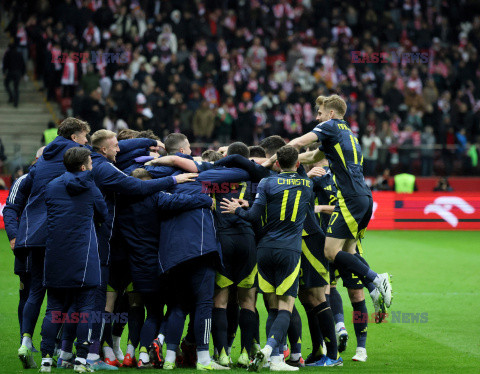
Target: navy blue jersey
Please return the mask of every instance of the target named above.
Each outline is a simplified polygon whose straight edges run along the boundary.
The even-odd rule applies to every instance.
[[[361,147],[357,139],[354,135],[345,121],[338,119],[332,119],[321,123],[314,128],[313,131],[321,142],[320,150],[325,153],[326,157],[329,161],[337,188],[344,197],[349,196],[371,196],[371,192],[365,182],[363,174],[363,157]]]
[[[307,178],[303,178],[296,172],[283,172],[277,175],[262,179],[258,186],[257,193],[254,204],[250,210],[246,211],[239,207],[235,213],[246,220],[251,221],[262,215],[264,236],[260,240],[257,247],[266,247],[291,250],[301,252],[302,234],[304,221],[308,210],[311,209],[311,204],[313,193],[313,182]]]
[[[314,183],[315,205],[335,205],[337,200],[336,193],[337,195],[337,190],[334,182],[333,181],[333,176],[329,168],[325,168],[328,173],[321,177],[316,177],[312,178]],[[317,216],[323,231],[326,232],[331,215],[324,213],[318,213]]]

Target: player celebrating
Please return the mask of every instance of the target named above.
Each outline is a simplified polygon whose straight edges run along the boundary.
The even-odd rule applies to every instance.
[[[258,187],[255,202],[250,210],[244,211],[238,201],[224,199],[221,204],[226,213],[234,213],[248,221],[253,221],[262,217],[264,224],[263,228],[265,233],[258,245],[258,267],[259,285],[266,297],[270,308],[269,315],[277,311],[276,316],[270,316],[273,320],[265,347],[256,354],[254,359],[249,366],[249,371],[258,371],[271,356],[270,371],[296,371],[300,368],[287,365],[283,360],[283,355],[279,351],[288,328],[295,299],[297,295],[302,246],[301,235],[306,214],[309,207],[313,189],[311,181],[300,177],[296,171],[299,165],[298,152],[294,147],[284,146],[277,153],[277,163],[283,173],[262,180]]]
[[[330,163],[334,181],[337,186],[337,202],[327,228],[325,247],[325,256],[338,267],[346,269],[357,275],[373,282],[383,296],[386,307],[390,306],[392,299],[392,291],[389,273],[377,274],[354,255],[357,239],[362,238],[371,217],[373,202],[370,190],[364,181],[363,172],[363,155],[358,141],[343,118],[347,108],[345,101],[336,94],[329,97],[319,96],[316,101],[317,107],[317,120],[321,122],[313,130],[313,131],[291,141],[289,145],[299,148],[307,146],[317,141],[322,143],[319,149],[323,151]]]

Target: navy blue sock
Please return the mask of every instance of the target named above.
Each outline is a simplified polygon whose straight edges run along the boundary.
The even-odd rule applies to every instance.
[[[365,277],[359,277],[359,278],[362,282],[364,286],[368,289],[369,293],[373,291],[376,288],[372,281],[367,280]],[[369,267],[369,265],[367,261],[358,253],[356,253],[355,256],[367,266]]]
[[[353,311],[354,315],[359,315],[363,318],[354,318],[353,324],[357,341],[357,347],[361,347],[365,348],[367,336],[368,320],[368,311],[366,306],[365,299],[360,302],[352,303]],[[362,317],[367,315],[367,318]]]
[[[255,309],[255,314],[256,318],[254,335],[255,343],[260,344],[260,331],[259,333],[260,327],[260,321],[259,314],[257,309]]]
[[[288,327],[290,323],[291,315],[292,315],[289,311],[285,310],[279,310],[275,319],[271,326],[270,332],[268,335],[267,344],[273,348],[277,347],[282,350],[281,346],[287,333]]]
[[[330,290],[330,306],[334,317],[335,323],[344,322],[344,318],[343,305],[342,299],[336,287],[331,287]]]
[[[112,323],[111,322],[113,318],[113,314],[110,314],[110,318],[107,318],[107,322],[105,323],[103,336],[103,340],[107,343],[109,347],[113,347],[112,325]]]
[[[256,327],[257,319],[256,314],[252,311],[247,309],[241,308],[239,318],[239,322],[241,333],[241,353],[245,349],[248,354],[251,349],[256,331]]]
[[[301,353],[301,347],[302,327],[302,323],[301,318],[295,306],[294,305],[292,312],[291,318],[287,334],[288,334],[288,338],[291,346],[291,353]]]
[[[318,319],[315,314],[314,310],[313,305],[309,304],[304,304],[305,310],[306,310],[309,327],[312,344],[312,353],[315,357],[317,355],[323,342],[323,338],[318,321]]]
[[[332,310],[325,301],[315,307],[313,310],[317,317],[318,321],[327,349],[327,356],[332,359],[336,361],[338,355],[338,351],[335,330],[335,325]]]
[[[266,333],[267,339],[270,335],[270,333],[271,327],[276,318],[278,313],[278,309],[269,308],[268,313],[266,324]]]
[[[233,344],[239,326],[240,310],[237,302],[229,302],[227,306],[227,318],[228,324],[227,333],[228,341],[228,345],[230,348]]]
[[[228,324],[227,313],[227,309],[223,308],[213,308],[212,313],[212,337],[214,345],[218,352],[218,354],[222,353],[224,349],[227,354],[228,340],[227,334]]]
[[[145,310],[143,305],[141,306],[135,306],[131,307],[128,316],[128,323],[129,331],[128,338],[131,343],[135,348],[138,346],[140,339],[140,335],[141,331],[145,318]]]
[[[189,315],[189,325],[188,323],[187,333],[184,339],[187,342],[194,344],[195,342],[195,331],[194,327],[195,317],[195,313],[193,310]]]
[[[339,251],[335,257],[334,264],[340,268],[342,268],[347,271],[351,272],[360,277],[360,276],[364,277],[372,282],[378,274],[373,271],[366,265],[356,257],[353,255],[344,251]]]

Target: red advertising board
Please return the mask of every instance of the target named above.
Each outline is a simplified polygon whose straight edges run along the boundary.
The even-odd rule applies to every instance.
[[[399,194],[392,192],[373,192],[373,198],[374,202],[372,218],[368,227],[369,230],[391,230],[395,229],[416,230],[480,230],[480,193],[470,192],[427,193]],[[4,228],[2,211],[8,195],[8,191],[0,190],[0,229]]]
[[[395,229],[416,230],[480,230],[480,192],[451,192],[443,193],[439,192],[404,194],[399,194],[392,192],[373,192],[374,213],[368,229],[387,230]]]

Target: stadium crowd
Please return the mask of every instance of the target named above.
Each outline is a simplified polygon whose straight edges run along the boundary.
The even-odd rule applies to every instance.
[[[66,0],[54,2],[12,1],[10,9],[11,21],[6,28],[18,39],[19,49],[35,63],[35,78],[43,80],[49,100],[58,100],[65,112],[88,121],[94,130],[105,128],[116,131],[126,127],[138,130],[151,129],[163,139],[170,132],[185,132],[194,142],[227,144],[232,139],[252,144],[274,134],[290,139],[313,128],[315,124],[313,102],[318,95],[340,93],[350,105],[346,117],[365,150],[365,175],[374,176],[386,168],[430,176],[435,166],[436,174],[478,173],[480,122],[480,76],[478,51],[480,47],[480,17],[459,1],[394,0],[390,1],[324,1],[320,0],[288,1],[193,1],[177,2],[153,0]],[[389,63],[353,63],[352,51],[389,54]],[[392,53],[428,53],[428,62],[393,61]]]

